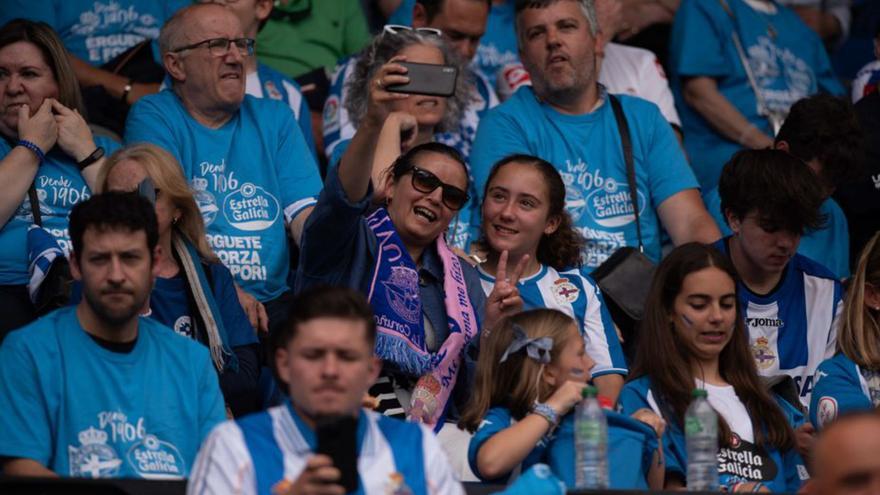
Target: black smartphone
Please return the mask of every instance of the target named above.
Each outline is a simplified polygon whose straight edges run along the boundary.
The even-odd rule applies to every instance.
[[[386,88],[390,92],[404,93],[448,97],[454,95],[458,73],[458,69],[454,66],[408,62],[397,62],[408,69],[407,75],[410,79],[409,83],[390,85]]]
[[[332,460],[334,465],[341,473],[340,485],[349,493],[356,491],[359,483],[357,460],[357,418],[350,416],[335,416],[323,418],[317,421],[317,453],[329,456]]]

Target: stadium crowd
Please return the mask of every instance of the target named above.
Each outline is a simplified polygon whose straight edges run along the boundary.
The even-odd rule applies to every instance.
[[[467,483],[491,485],[507,493],[560,493],[575,487],[575,410],[588,384],[596,387],[608,424],[610,488],[650,491],[688,489],[685,417],[693,388],[704,389],[717,416],[721,492],[880,493],[880,222],[880,3],[858,0],[5,0],[0,3],[0,413],[0,464],[3,476],[184,479],[191,494],[459,494]]]

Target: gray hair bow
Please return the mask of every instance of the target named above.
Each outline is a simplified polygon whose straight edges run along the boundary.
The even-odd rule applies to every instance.
[[[505,362],[509,355],[513,354],[525,348],[528,357],[542,364],[550,364],[551,360],[551,352],[553,345],[553,341],[551,337],[531,338],[527,338],[525,331],[522,327],[515,323],[512,326],[515,338],[507,348],[501,358],[499,364]]]

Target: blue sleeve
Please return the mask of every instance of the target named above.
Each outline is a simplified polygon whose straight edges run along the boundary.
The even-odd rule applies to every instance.
[[[721,200],[717,188],[713,188],[713,189],[705,193],[703,197],[703,200],[708,211],[715,221],[721,232],[723,238],[732,234],[732,233],[721,210]]]
[[[479,451],[483,444],[493,436],[511,426],[511,415],[507,409],[499,407],[494,407],[489,410],[477,430],[471,438],[468,450],[468,461],[471,469],[475,475],[483,481],[490,481],[482,476],[477,467],[477,459]]]
[[[641,119],[635,119],[628,114],[628,119],[634,120],[636,125],[643,125],[639,120],[644,120],[644,128],[640,135],[647,136],[644,151],[644,165],[646,169],[649,188],[654,209],[658,208],[666,199],[684,190],[699,188],[699,185],[672,128],[663,117],[656,105],[637,100],[629,99],[638,105],[635,109],[644,113]]]
[[[198,353],[193,358],[193,365],[198,366],[201,362],[201,371],[198,377],[201,394],[197,405],[198,409],[199,427],[197,444],[201,444],[215,426],[226,419],[225,403],[219,385],[218,377],[206,347],[197,347]]]
[[[291,111],[277,113],[283,120],[278,150],[274,157],[274,164],[284,207],[285,218],[288,223],[292,220],[305,208],[314,204],[314,199],[321,190],[321,183],[319,169],[314,156],[310,151],[297,122],[293,118]]]
[[[501,112],[506,108],[502,105],[488,112],[485,117],[481,119],[470,155],[470,161],[477,197],[473,199],[479,204],[482,202],[482,197],[489,174],[493,165],[502,158],[515,153],[521,153],[534,154],[528,147],[526,132],[512,116]],[[473,218],[472,222],[478,223],[479,218]]]
[[[233,348],[240,346],[254,344],[258,342],[255,331],[239,301],[232,276],[228,268],[221,263],[211,263],[209,267],[212,277],[213,293],[222,318],[229,342],[229,346]]]
[[[25,18],[34,21],[41,21],[46,23],[58,32],[60,29],[57,18],[57,10],[54,0],[4,0],[0,13],[0,26],[4,25],[11,20],[18,18]]]
[[[305,141],[308,147],[311,151],[315,159],[318,157],[316,144],[312,128],[311,110],[305,97],[301,98],[298,113],[298,124],[302,132]]]
[[[662,444],[665,458],[666,472],[673,473],[685,479],[686,475],[686,455],[682,450],[684,440],[681,431],[674,425],[668,424],[662,439]],[[648,390],[645,383],[645,378],[626,383],[618,399],[618,407],[623,414],[630,415],[642,408],[648,408],[657,413],[648,402],[647,397]]]
[[[371,190],[365,197],[353,202],[346,198],[339,179],[337,167],[329,167],[324,187],[313,210],[305,224],[301,244],[299,265],[297,271],[296,291],[316,283],[335,285],[346,285],[344,282],[358,256],[358,242],[363,226],[362,215],[370,204]]]
[[[669,45],[671,69],[673,73],[683,76],[699,76],[720,77],[730,75],[735,69],[731,65],[725,53],[725,46],[731,42],[729,21],[720,16],[727,16],[717,2],[698,0],[682,0],[675,16]],[[727,29],[718,29],[723,26]]]
[[[8,335],[0,348],[0,408],[3,412],[0,416],[0,457],[33,459],[48,468],[54,455],[67,455],[67,452],[53,453],[54,440],[52,435],[54,414],[52,410],[50,395],[56,391],[55,386],[48,384],[39,377],[37,359],[51,361],[59,356],[45,355],[35,356],[27,346],[25,340],[29,335],[16,330]]]
[[[785,473],[785,487],[787,492],[795,493],[799,491],[801,487],[808,477],[806,465],[796,448],[793,448],[783,454],[783,466]]]
[[[811,396],[810,411],[810,421],[818,429],[831,422],[841,413],[848,412],[873,409],[872,403],[864,393],[853,362],[839,354],[833,358],[826,360],[819,366],[815,375],[813,392]]]
[[[141,99],[133,105],[126,120],[124,142],[130,144],[141,142],[151,143],[161,147],[173,155],[178,162],[182,164],[183,160],[179,150],[179,145],[170,131],[174,126],[166,118],[168,112],[163,112],[157,103],[159,98],[148,96]]]

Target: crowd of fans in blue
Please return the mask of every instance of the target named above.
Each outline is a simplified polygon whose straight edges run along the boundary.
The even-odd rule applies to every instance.
[[[880,485],[880,420],[871,414],[880,400],[880,7],[856,0],[211,0],[9,0],[0,9],[0,405],[0,459],[4,475],[188,480],[189,494],[463,493],[462,481],[506,486],[505,493],[560,493],[575,486],[573,410],[588,383],[597,387],[608,424],[610,486],[623,490],[675,490],[688,488],[684,419],[693,388],[705,389],[719,419],[720,491],[838,493]],[[590,274],[633,247],[656,266],[652,276],[625,282],[648,293],[635,332],[623,333],[615,303]],[[452,96],[401,92],[413,63],[453,67],[457,74]],[[349,432],[354,458],[329,455],[327,429]]]

